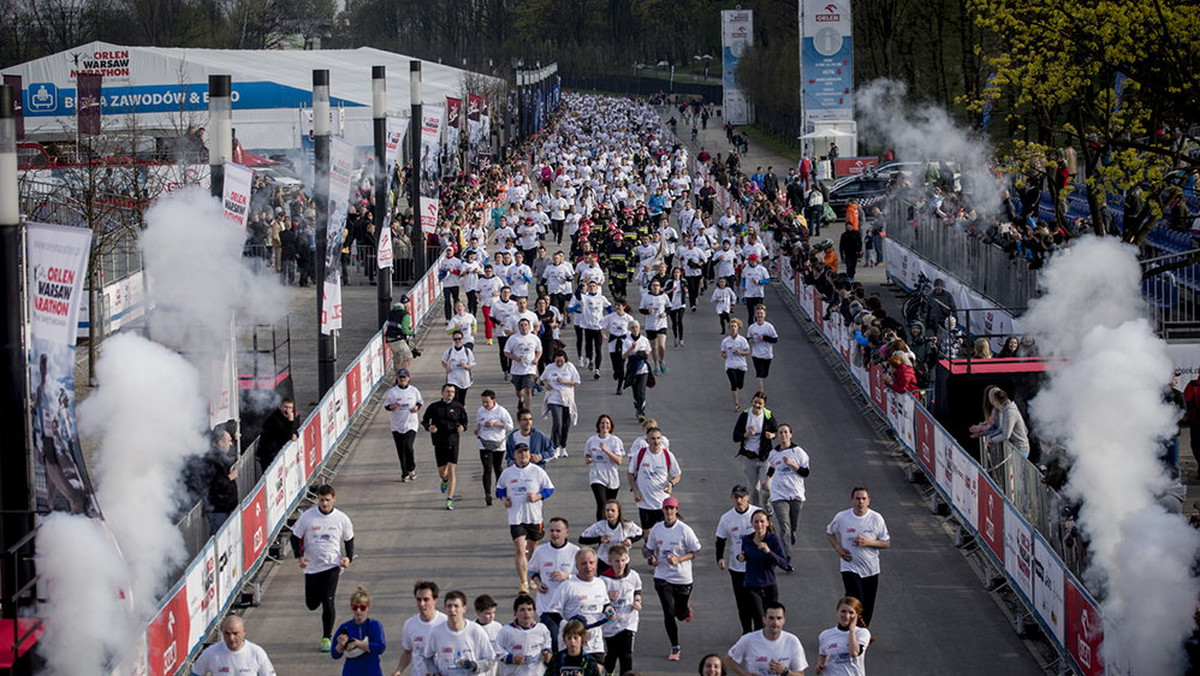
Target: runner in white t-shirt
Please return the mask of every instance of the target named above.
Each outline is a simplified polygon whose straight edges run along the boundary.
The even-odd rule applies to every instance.
[[[514,621],[503,627],[494,641],[499,665],[498,676],[543,676],[546,662],[550,659],[552,642],[549,630],[545,625],[539,622],[533,598],[525,594],[519,594],[514,601]]]
[[[796,545],[796,536],[803,507],[806,498],[805,479],[810,474],[810,460],[808,454],[799,446],[794,443],[791,424],[782,424],[777,427],[777,435],[780,441],[779,445],[771,451],[766,462],[773,472],[769,481],[769,489],[776,521],[779,527],[779,536],[784,545],[785,550],[790,554],[790,546]]]
[[[803,647],[798,637],[783,630],[786,620],[786,610],[781,602],[766,603],[763,629],[745,634],[729,649],[727,662],[736,676],[802,676],[808,665]]]
[[[225,674],[232,674],[250,676],[276,676],[276,672],[266,652],[259,646],[245,639],[245,630],[242,618],[231,614],[221,624],[222,641],[210,646],[203,651],[192,665],[191,672],[194,676],[221,676]]]
[[[554,652],[557,652],[557,639],[559,625],[563,618],[546,610],[554,593],[562,583],[569,579],[574,568],[574,556],[580,547],[568,541],[569,523],[564,517],[553,517],[548,521],[547,532],[550,540],[537,547],[529,561],[530,582],[537,587],[537,606],[540,610],[540,621],[550,629]]]
[[[384,408],[390,412],[389,425],[401,466],[401,481],[406,482],[415,479],[415,455],[413,446],[420,421],[418,413],[423,405],[422,395],[415,386],[410,385],[411,375],[407,368],[400,368],[396,375],[396,385],[389,389],[385,397]]]
[[[734,506],[720,517],[716,530],[716,550],[717,564],[720,569],[729,571],[739,619],[744,634],[753,630],[755,606],[744,584],[746,563],[738,558],[742,548],[742,537],[752,532],[751,516],[761,508],[751,504],[749,491],[744,485],[734,485],[731,492],[731,499]]]
[[[821,632],[818,639],[818,653],[817,672],[826,676],[865,676],[865,652],[871,641],[871,633],[862,623],[862,606],[860,601],[852,597],[842,597],[837,604],[837,625]]]
[[[542,502],[553,494],[554,486],[545,470],[530,462],[531,456],[529,446],[523,442],[515,446],[513,457],[514,463],[502,472],[497,481],[496,494],[506,507],[507,517],[514,548],[514,559],[522,593],[529,592],[528,558],[534,552],[534,548],[543,535]]]
[[[662,443],[663,434],[656,426],[646,429],[645,437],[647,445],[643,450],[630,450],[629,483],[636,499],[639,510],[639,521],[644,531],[648,530],[656,523],[663,520],[662,504],[681,479],[681,469],[677,459]]]
[[[334,602],[341,570],[350,566],[354,556],[354,530],[349,517],[335,507],[336,497],[333,485],[323,484],[316,488],[317,505],[303,512],[291,528],[291,546],[305,577],[305,604],[310,611],[320,607],[322,611],[322,637],[319,645],[323,652],[329,652],[332,646],[332,635],[336,618]]]
[[[664,623],[669,643],[672,647],[667,659],[671,661],[680,661],[681,655],[677,621],[690,621],[693,616],[690,600],[693,587],[692,561],[701,549],[701,544],[691,527],[678,519],[679,501],[673,497],[668,497],[662,501],[663,520],[652,527],[647,535],[643,549],[648,564],[654,568],[654,585],[663,609]]]
[[[495,649],[485,630],[476,623],[468,622],[465,616],[467,600],[464,593],[456,590],[446,593],[443,605],[446,615],[446,622],[430,630],[422,653],[427,673],[442,676],[472,676],[487,671],[495,661]]]
[[[863,624],[868,627],[871,620],[880,575],[879,550],[891,547],[890,537],[883,516],[870,509],[870,493],[865,487],[857,487],[852,490],[852,508],[838,513],[826,528],[827,538],[841,559],[840,568],[846,596],[851,596],[860,600],[863,605]]]
[[[403,652],[393,676],[402,676],[402,672],[411,665],[410,676],[426,676],[426,669],[423,657],[425,647],[430,631],[446,622],[446,615],[437,609],[438,585],[431,581],[419,581],[414,586],[413,592],[418,612],[404,622],[402,636],[402,644]]]

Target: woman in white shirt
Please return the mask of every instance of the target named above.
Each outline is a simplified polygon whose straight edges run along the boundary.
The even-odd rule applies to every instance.
[[[626,377],[625,385],[633,390],[635,408],[639,424],[645,420],[646,389],[650,373],[650,367],[649,362],[651,350],[650,341],[642,334],[640,322],[634,321],[629,323],[629,333],[623,340],[622,357],[627,360],[625,368]]]
[[[672,334],[674,347],[684,347],[684,314],[689,302],[689,298],[687,284],[684,278],[684,270],[680,266],[671,270],[671,277],[667,280],[665,291],[668,298],[668,310],[670,327]]]
[[[747,328],[747,339],[751,346],[751,355],[756,377],[759,392],[765,392],[765,380],[769,375],[771,363],[773,359],[774,344],[778,342],[778,334],[774,326],[766,320],[767,312],[765,305],[760,304],[755,308],[754,321]]]
[[[613,305],[613,311],[606,315],[601,322],[601,328],[607,332],[609,340],[608,349],[613,370],[613,377],[617,384],[616,394],[621,395],[625,379],[625,363],[622,354],[624,338],[629,332],[629,324],[635,320],[628,312],[628,304],[623,300],[617,300]]]
[[[713,292],[711,298],[715,311],[719,317],[722,336],[726,333],[726,326],[729,321],[732,308],[737,304],[737,297],[733,289],[729,286],[727,278],[723,277],[719,277],[716,283],[716,287]]]
[[[802,448],[794,443],[791,424],[780,424],[777,429],[777,434],[780,441],[778,447],[771,451],[767,459],[767,464],[773,471],[769,484],[769,490],[776,520],[779,527],[779,536],[786,550],[790,556],[790,546],[796,545],[796,533],[806,496],[805,489],[805,479],[810,473],[809,456]]]
[[[666,335],[668,324],[668,297],[662,290],[660,282],[656,279],[649,283],[648,292],[642,296],[640,307],[641,314],[645,315],[645,333],[652,347],[652,355],[656,371],[660,373],[666,373],[665,354]]]
[[[446,384],[455,385],[455,401],[465,406],[467,391],[472,383],[471,371],[476,365],[475,358],[471,349],[465,346],[464,333],[460,330],[453,330],[453,345],[444,352],[441,363],[446,374]]]
[[[473,351],[474,347],[473,333],[477,330],[477,321],[475,317],[472,313],[468,312],[464,303],[460,301],[454,305],[455,312],[449,321],[446,328],[446,332],[452,335],[457,331],[462,333],[465,347]]]
[[[750,354],[750,346],[746,339],[740,335],[742,323],[738,318],[729,319],[728,327],[729,333],[721,342],[721,355],[724,360],[725,369],[731,388],[732,410],[740,411],[739,391],[743,388],[747,367],[746,357]]]
[[[552,420],[551,441],[557,457],[567,457],[567,444],[570,427],[577,419],[577,411],[575,401],[575,388],[582,382],[579,373],[574,365],[567,361],[567,356],[564,350],[559,349],[554,352],[554,361],[545,368],[540,378],[546,387],[544,416],[549,415]]]
[[[625,461],[625,450],[622,440],[613,434],[615,426],[612,418],[607,414],[601,414],[596,421],[596,434],[589,438],[585,444],[585,462],[589,468],[589,484],[595,498],[597,520],[603,519],[607,502],[617,498],[621,483],[621,470]],[[600,559],[605,560],[601,554]]]

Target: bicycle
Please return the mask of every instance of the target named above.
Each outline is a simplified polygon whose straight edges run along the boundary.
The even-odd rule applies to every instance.
[[[930,308],[930,297],[932,293],[932,284],[926,275],[919,273],[914,289],[907,296],[902,306],[902,313],[906,321],[910,325],[915,321],[926,322]]]

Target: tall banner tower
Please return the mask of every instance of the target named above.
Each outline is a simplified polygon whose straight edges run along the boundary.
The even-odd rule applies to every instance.
[[[738,125],[751,123],[753,119],[752,111],[736,81],[736,74],[739,62],[745,52],[753,43],[753,12],[749,10],[722,10],[722,65],[723,103],[724,115],[727,122]]]

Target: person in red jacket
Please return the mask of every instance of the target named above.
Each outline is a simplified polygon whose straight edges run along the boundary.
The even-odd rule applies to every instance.
[[[898,352],[891,354],[889,360],[892,370],[891,374],[885,377],[885,381],[895,393],[902,393],[914,391],[918,389],[915,371],[906,354]]]

